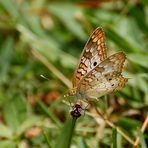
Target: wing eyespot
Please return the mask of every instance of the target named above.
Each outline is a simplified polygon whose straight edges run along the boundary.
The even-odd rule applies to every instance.
[[[113,86],[114,86],[114,84],[110,85]]]
[[[94,61],[93,66],[96,66],[97,64],[97,62],[95,62]]]

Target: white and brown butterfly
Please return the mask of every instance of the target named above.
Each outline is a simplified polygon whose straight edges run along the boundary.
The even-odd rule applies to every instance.
[[[106,48],[104,31],[100,28],[97,28],[92,34],[88,40],[84,48],[79,61],[72,80],[73,88],[69,89],[67,95],[68,96],[73,96],[77,98],[78,99],[84,99],[89,100],[100,97],[109,93],[115,92],[116,90],[120,90],[125,84],[128,80],[128,78],[124,78],[121,74],[124,62],[126,58],[125,54],[123,52],[119,52],[112,55],[107,58]]]

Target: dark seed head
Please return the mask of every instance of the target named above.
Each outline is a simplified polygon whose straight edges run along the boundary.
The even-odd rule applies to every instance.
[[[76,104],[72,106],[72,111],[70,112],[73,117],[77,118],[81,116],[81,111],[82,113],[83,109],[79,104]]]
[[[81,113],[76,111],[71,111],[71,115],[76,118],[80,117],[81,115]]]

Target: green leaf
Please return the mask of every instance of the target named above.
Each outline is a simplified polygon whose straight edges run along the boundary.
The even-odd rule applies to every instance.
[[[7,138],[12,138],[12,130],[8,128],[8,127],[1,123],[0,124],[0,137]]]
[[[31,116],[27,116],[29,117],[25,120],[23,121],[25,122],[21,122],[23,123],[19,126],[18,127],[16,133],[17,137],[18,136],[22,134],[29,128],[35,125],[38,125],[38,123],[42,122],[42,118],[41,118],[37,116],[29,115]]]
[[[0,148],[16,148],[16,143],[12,142],[14,141],[6,140],[1,140],[0,143]]]
[[[4,118],[7,124],[12,130],[16,131],[20,124],[26,119],[27,115],[27,105],[26,101],[22,95],[18,93],[14,92],[15,93],[11,92],[8,92],[12,95],[7,98],[6,99],[3,106],[3,112]]]
[[[56,148],[60,146],[60,148],[69,148],[71,143],[73,133],[77,118],[75,118],[69,117],[62,130],[61,131],[61,132],[57,139],[56,139],[54,148]]]

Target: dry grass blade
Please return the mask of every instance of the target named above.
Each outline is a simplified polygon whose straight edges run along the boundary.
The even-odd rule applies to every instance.
[[[141,132],[144,133],[144,132],[148,126],[148,116],[147,116],[141,128]],[[136,139],[135,143],[134,144],[134,148],[136,148],[138,145],[140,140],[139,135]]]
[[[43,56],[38,52],[32,49],[32,54],[44,64],[51,72],[55,74],[55,76],[61,80],[67,87],[71,87],[71,83],[59,70],[55,67],[53,66],[55,65],[53,65]]]
[[[107,116],[106,116],[97,109],[98,108],[94,106],[96,111],[98,115],[100,115],[103,120],[104,118],[104,120],[108,126],[109,125],[111,127],[116,129],[118,133],[120,133],[127,141],[133,145],[134,145],[134,141],[125,133],[118,127],[116,126],[107,119]]]

